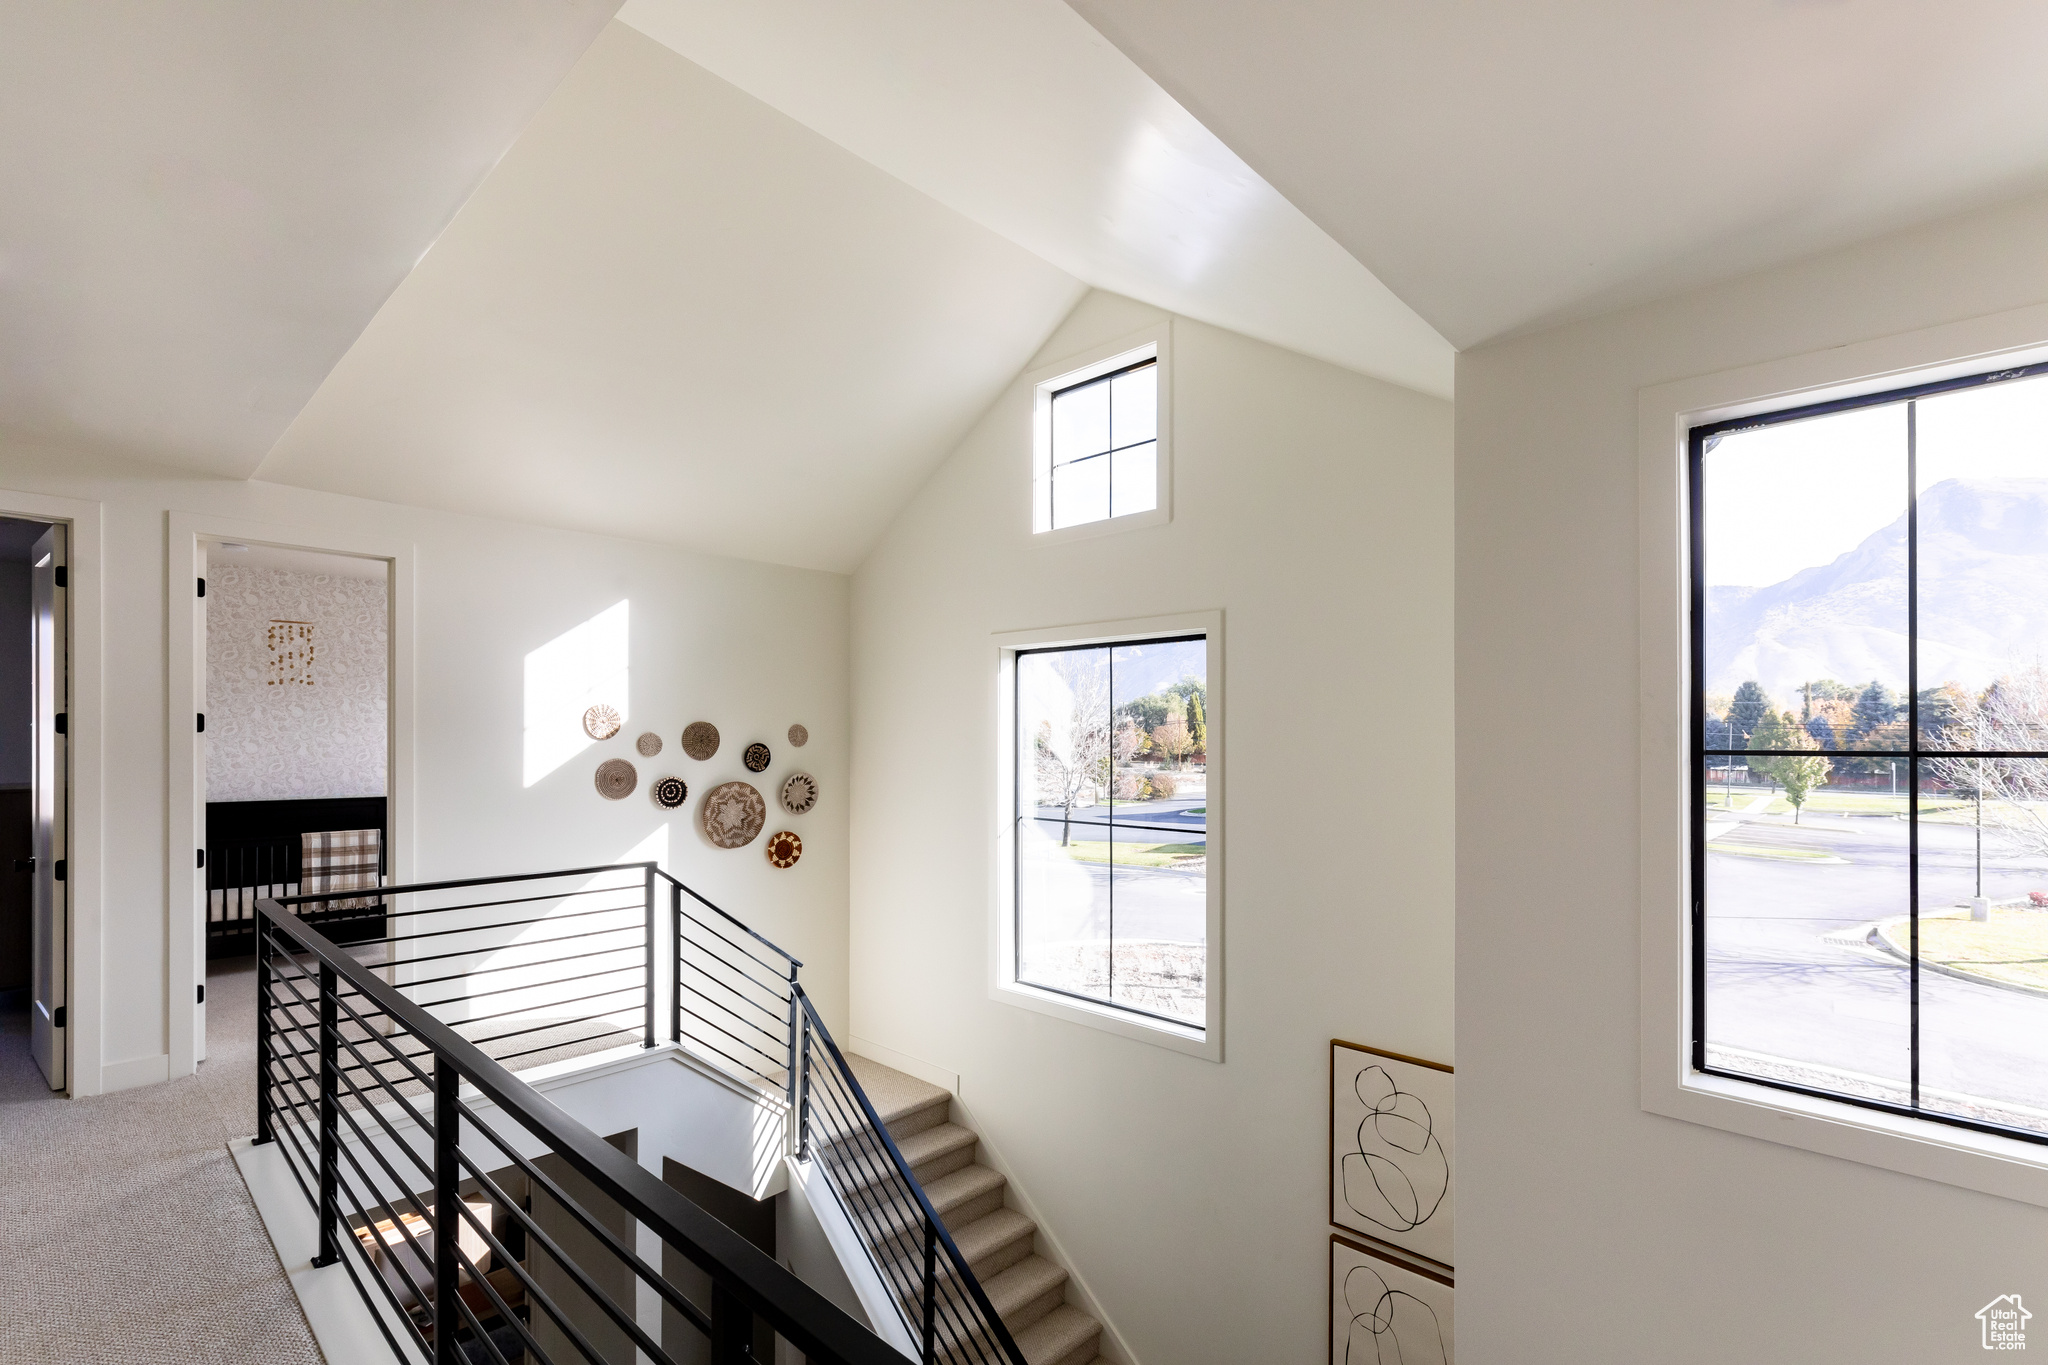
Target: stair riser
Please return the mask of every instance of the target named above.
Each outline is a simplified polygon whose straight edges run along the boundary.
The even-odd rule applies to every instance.
[[[1100,1335],[1099,1331],[1087,1337],[1080,1345],[1056,1358],[1047,1360],[1032,1360],[1029,1365],[1092,1365],[1098,1355],[1099,1339]]]
[[[1017,1333],[1037,1322],[1063,1303],[1065,1286],[1064,1281],[1014,1308],[1002,1312],[1003,1321],[1013,1334]]]
[[[1027,1229],[1024,1234],[985,1253],[979,1258],[970,1261],[970,1267],[978,1280],[984,1283],[1003,1271],[1032,1255],[1034,1230]]]
[[[899,1143],[905,1138],[937,1126],[948,1121],[950,1100],[942,1099],[894,1119],[886,1124],[887,1132]]]
[[[928,1185],[940,1177],[974,1164],[976,1149],[974,1144],[968,1144],[953,1152],[947,1153],[912,1168],[915,1177],[921,1185]]]
[[[956,1234],[969,1224],[1004,1206],[1004,1186],[999,1185],[951,1208],[938,1210],[942,1221],[949,1232]]]

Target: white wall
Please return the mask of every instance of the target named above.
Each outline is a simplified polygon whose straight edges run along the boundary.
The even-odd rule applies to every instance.
[[[1184,318],[1174,322],[1176,514],[1168,525],[1045,546],[1029,537],[1030,385],[1015,382],[894,524],[854,581],[855,816],[852,898],[854,1032],[961,1076],[961,1094],[1146,1365],[1323,1360],[1327,1039],[1341,1035],[1417,1055],[1451,1059],[1451,502],[1449,405]],[[1224,1060],[1220,1065],[993,1001],[986,994],[994,830],[994,632],[1207,609],[1224,612],[1228,761]],[[1158,311],[1099,292],[1085,298],[1032,364],[1047,364],[1160,319]]]
[[[1638,1107],[1637,389],[1645,386],[2048,301],[2048,200],[1927,228],[1639,310],[1466,353],[1457,380],[1459,1168],[1458,1347],[1468,1365],[1626,1360],[1944,1363],[1981,1358],[1975,1311],[1999,1293],[2048,1294],[2048,1211],[1646,1113]]]
[[[382,579],[234,564],[232,554],[220,553],[209,562],[206,608],[206,795],[209,802],[385,796],[389,660],[387,583]],[[312,628],[310,664],[300,675],[280,681],[275,675],[273,629],[279,622],[306,623]]]
[[[170,509],[270,523],[283,541],[321,549],[320,528],[416,545],[416,875],[426,878],[538,869],[650,856],[804,960],[822,1012],[835,1028],[845,1021],[847,578],[701,555],[670,547],[433,512],[267,484],[199,479],[0,437],[0,513],[10,490],[98,500],[104,504],[104,961],[78,964],[101,988],[102,1063],[167,1056],[165,841],[190,837],[166,830],[165,752],[190,732],[165,733],[166,512]],[[525,655],[622,600],[630,603],[631,706],[622,736],[578,755],[529,787],[523,777]],[[694,825],[696,798],[715,781],[745,776],[739,750],[749,738],[773,743],[777,760],[756,784],[779,779],[793,764],[781,734],[797,720],[811,730],[801,764],[818,777],[824,793],[815,811],[788,821],[805,836],[804,860],[785,872],[769,867],[758,843],[733,853],[712,848]],[[591,776],[599,757],[632,757],[644,775],[635,796],[615,804],[596,795]],[[729,741],[711,763],[688,761],[677,742],[682,725],[702,717],[720,725]],[[671,770],[691,783],[692,801],[671,816],[646,799],[651,777]],[[667,737],[667,751],[649,764],[632,752],[632,736],[651,727]]]

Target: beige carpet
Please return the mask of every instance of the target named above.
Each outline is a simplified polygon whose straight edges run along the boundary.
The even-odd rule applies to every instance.
[[[70,1100],[49,1091],[29,1054],[25,1013],[0,1014],[0,1365],[140,1365],[274,1365],[323,1361],[225,1144],[254,1130],[253,973],[244,965],[239,983],[232,973],[209,977],[210,1057],[198,1076],[106,1096]]]

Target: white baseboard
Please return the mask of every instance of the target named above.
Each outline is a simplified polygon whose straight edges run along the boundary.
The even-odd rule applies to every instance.
[[[103,1064],[100,1073],[101,1081],[99,1093],[108,1093],[163,1082],[169,1078],[170,1058],[168,1054],[159,1054]]]
[[[948,1091],[957,1098],[960,1093],[960,1079],[958,1074],[856,1035],[850,1035],[848,1051],[890,1067]]]

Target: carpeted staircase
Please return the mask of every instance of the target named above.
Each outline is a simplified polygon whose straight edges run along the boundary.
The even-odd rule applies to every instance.
[[[1102,1327],[1092,1316],[1064,1302],[1069,1272],[1035,1251],[1036,1223],[1005,1204],[1006,1177],[977,1161],[977,1134],[951,1121],[951,1096],[948,1091],[862,1057],[848,1056],[849,1063],[932,1204],[1031,1365],[1107,1365],[1097,1352]]]

